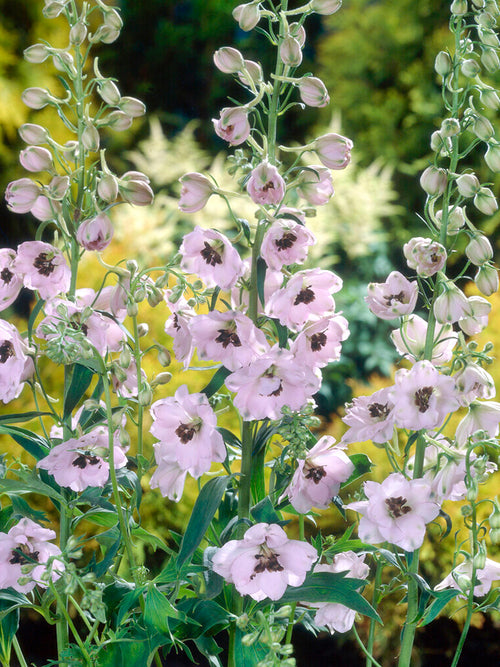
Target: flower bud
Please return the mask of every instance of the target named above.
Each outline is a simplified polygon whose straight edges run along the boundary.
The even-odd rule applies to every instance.
[[[492,88],[486,88],[481,90],[480,95],[480,102],[486,107],[491,109],[496,110],[500,107],[500,99],[496,91]]]
[[[64,9],[66,3],[65,0],[45,0],[46,4],[42,11],[42,12],[45,17],[50,19],[58,17]]]
[[[97,191],[100,198],[109,203],[113,202],[117,199],[118,195],[118,182],[115,176],[111,174],[105,174],[98,182],[97,187]]]
[[[478,116],[474,121],[471,127],[472,132],[480,139],[483,141],[489,141],[494,135],[494,129],[491,123],[487,118],[482,116]]]
[[[484,27],[482,28],[478,28],[478,34],[481,42],[486,46],[496,49],[500,46],[498,38],[494,30]]]
[[[468,304],[467,299],[461,290],[454,285],[451,281],[446,281],[443,285],[443,290],[434,303],[433,309],[436,319],[440,323],[450,323],[457,322],[460,318],[464,317]]]
[[[146,107],[144,103],[140,100],[129,96],[125,96],[120,99],[119,107],[121,111],[132,118],[141,117],[146,113]]]
[[[124,345],[120,353],[119,358],[119,364],[121,368],[128,369],[132,361],[132,357],[130,349],[128,345]]]
[[[136,317],[138,313],[138,306],[136,302],[131,300],[130,299],[127,303],[126,307],[127,315],[130,317]]]
[[[95,126],[91,123],[87,123],[82,133],[82,143],[86,150],[92,152],[97,152],[99,148],[100,142],[99,132]]]
[[[30,210],[31,214],[40,221],[45,221],[54,219],[61,210],[61,205],[57,202],[50,200],[44,196],[39,196]]]
[[[26,170],[31,172],[50,171],[53,169],[53,159],[50,151],[40,146],[30,146],[20,152],[20,163]]]
[[[44,89],[37,87],[32,87],[24,90],[21,97],[26,106],[30,108],[38,110],[43,108],[49,103],[50,99],[48,91]]]
[[[26,213],[30,211],[40,194],[40,186],[30,179],[28,178],[21,178],[8,184],[5,195],[8,208],[15,213]]]
[[[283,64],[290,67],[296,67],[300,65],[302,61],[302,52],[301,47],[297,39],[289,35],[285,37],[280,46],[279,51],[280,58]]]
[[[233,10],[232,14],[234,18],[238,23],[240,27],[243,31],[250,31],[257,25],[261,17],[261,13],[259,8],[260,0],[246,4],[242,4],[238,6]]]
[[[108,105],[115,106],[120,102],[121,98],[120,92],[118,88],[114,82],[108,79],[102,82],[98,86],[97,91],[100,96]]]
[[[144,337],[148,335],[149,331],[149,325],[146,323],[140,323],[138,326],[138,337]]]
[[[449,206],[448,216],[447,223],[447,235],[456,235],[465,224],[465,215],[464,211],[462,207],[457,207]],[[442,218],[442,211],[440,210],[435,213],[435,222],[438,228],[441,228]]]
[[[295,38],[298,42],[301,48],[303,48],[306,40],[306,33],[304,27],[299,23],[293,23],[289,25],[289,34]]]
[[[457,135],[460,131],[460,124],[458,120],[454,118],[447,118],[442,121],[441,129],[440,132],[443,137],[451,137]]]
[[[39,125],[28,123],[21,125],[18,131],[21,138],[25,142],[30,145],[34,145],[43,143],[47,142],[49,135],[48,131],[43,127]]]
[[[468,259],[476,266],[480,266],[489,260],[493,258],[493,249],[487,237],[481,234],[477,234],[471,238],[465,250],[465,253]]]
[[[23,54],[26,61],[30,63],[37,64],[44,62],[50,55],[51,51],[48,47],[42,44],[36,44],[31,46],[24,50]]]
[[[149,180],[145,175],[138,172],[128,172],[119,179],[118,184],[119,192],[124,200],[132,204],[142,206],[146,206],[152,203],[154,196],[153,192],[149,184]]]
[[[58,201],[62,200],[67,192],[69,188],[70,184],[70,178],[67,176],[55,176],[45,188],[45,190],[50,199],[54,199]]]
[[[481,61],[485,68],[491,73],[497,72],[500,67],[500,62],[499,58],[495,49],[489,48],[484,48],[481,57]]]
[[[153,394],[151,389],[148,385],[144,383],[138,395],[138,404],[144,407],[151,404],[153,398]]]
[[[443,193],[447,184],[447,173],[445,169],[430,166],[425,169],[420,178],[420,184],[423,190],[430,196],[436,196]]]
[[[342,4],[342,0],[312,0],[310,4],[311,9],[315,12],[322,15],[330,15],[334,13],[339,10]]]
[[[456,16],[462,16],[466,14],[468,10],[467,4],[467,0],[452,0],[454,1],[451,3],[450,12]]]
[[[351,157],[351,152],[353,145],[351,140],[335,133],[328,133],[317,138],[314,143],[314,149],[323,165],[335,170],[344,169],[349,164]]]
[[[444,155],[448,154],[451,151],[452,147],[451,139],[442,135],[440,131],[434,131],[431,136],[430,143],[431,150],[437,153]]]
[[[122,111],[116,110],[110,113],[105,120],[105,124],[116,131],[126,131],[132,125],[133,119]]]
[[[74,65],[74,61],[72,55],[66,51],[60,50],[52,56],[53,63],[56,69],[62,72],[66,72],[68,70],[74,75],[76,74],[76,70]]]
[[[222,72],[228,74],[238,73],[244,68],[244,60],[242,54],[236,49],[232,47],[222,47],[214,53],[213,58],[216,67]]]
[[[215,188],[212,182],[205,176],[195,172],[183,175],[179,180],[181,184],[181,194],[178,205],[180,210],[187,213],[192,213],[201,210],[206,204],[211,195],[215,192]]]
[[[435,58],[435,62],[434,67],[436,72],[444,78],[451,73],[452,69],[452,61],[449,54],[443,51],[440,51]]]
[[[468,174],[463,174],[457,178],[456,183],[459,192],[462,197],[468,198],[473,196],[477,194],[481,188],[479,181],[475,175],[470,173],[466,173]]]
[[[500,144],[494,143],[496,144],[488,144],[488,148],[484,157],[485,161],[487,165],[492,171],[497,173],[500,172]]]
[[[77,141],[70,140],[65,143],[63,147],[63,154],[66,160],[76,162],[78,158],[79,145]]]
[[[500,529],[500,503],[498,498],[495,498],[493,502],[493,510],[489,517],[489,524],[492,529]]]
[[[69,34],[69,39],[71,44],[75,46],[81,45],[85,39],[87,35],[87,28],[84,23],[79,21],[74,25],[72,27]]]
[[[129,448],[131,443],[131,439],[129,434],[127,430],[124,428],[120,428],[119,433],[119,442],[122,448],[127,449]]]
[[[491,529],[489,533],[489,535],[491,543],[496,545],[500,544],[500,529]]]
[[[238,76],[239,79],[243,85],[250,87],[252,82],[255,85],[259,83],[263,79],[263,75],[262,68],[260,64],[250,60],[244,60],[244,72],[239,73]]]
[[[155,387],[155,386],[168,384],[172,378],[172,374],[169,372],[162,372],[157,375],[156,376],[152,382],[152,386]]]
[[[78,228],[76,235],[77,242],[84,248],[89,251],[102,251],[108,246],[112,239],[114,231],[111,221],[107,215],[102,213],[93,218],[83,221]]]
[[[490,296],[498,291],[499,287],[499,283],[498,272],[496,268],[490,264],[487,263],[479,267],[474,280],[475,283],[480,292],[486,296]]]
[[[158,361],[162,367],[168,367],[171,363],[171,356],[168,350],[163,346],[157,345],[157,351]]]
[[[164,298],[162,292],[154,287],[150,287],[147,293],[147,300],[149,305],[153,308],[163,302]]]
[[[485,187],[481,187],[479,191],[475,196],[473,202],[477,209],[486,215],[492,215],[498,208],[498,203],[493,193],[489,188]]]
[[[313,107],[323,107],[327,105],[330,100],[327,89],[324,84],[319,78],[310,76],[312,77],[303,77],[297,84],[297,85],[301,99],[306,105]]]
[[[102,42],[108,44],[112,43],[118,39],[120,32],[119,30],[116,30],[105,25],[101,25],[94,34],[89,37],[89,41],[92,43]]]
[[[470,78],[474,78],[476,76],[481,73],[481,68],[477,61],[473,59],[467,59],[462,62],[461,66],[461,70],[464,75]]]

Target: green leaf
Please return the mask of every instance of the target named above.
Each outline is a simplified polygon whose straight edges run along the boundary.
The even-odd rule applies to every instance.
[[[222,365],[216,372],[213,376],[208,384],[200,391],[203,393],[209,398],[215,394],[223,385],[225,380],[231,372],[231,371],[226,368]]]
[[[65,393],[64,399],[63,418],[66,418],[71,415],[76,406],[84,396],[92,380],[94,374],[92,370],[87,367],[80,364],[74,364],[70,382]]]
[[[15,426],[10,426],[6,424],[0,423],[0,433],[4,433],[9,435],[31,455],[38,461],[39,460],[47,456],[50,450],[49,443],[44,438],[25,429]]]
[[[131,534],[135,537],[137,537],[154,548],[156,550],[157,548],[162,550],[168,552],[169,550],[162,539],[143,528],[139,526],[131,529]]]
[[[168,601],[167,597],[163,594],[153,584],[149,586],[145,599],[144,613],[143,611],[144,621],[147,626],[162,633],[170,634],[169,618],[179,619],[179,611]]]
[[[33,327],[36,319],[41,310],[42,310],[46,300],[39,299],[34,307],[31,312],[28,321],[28,337],[31,342]]]
[[[4,415],[0,415],[0,425],[3,424],[21,423],[23,422],[30,421],[39,417],[52,415],[52,413],[48,412],[29,411],[25,413],[13,413]]]
[[[432,622],[450,601],[460,593],[455,588],[450,590],[436,591],[432,592],[437,598],[428,606],[423,615],[422,618],[418,624],[420,626],[424,626]]]
[[[269,652],[269,648],[257,641],[248,646],[242,642],[242,638],[246,633],[237,628],[235,638],[235,655],[238,656],[237,663],[238,667],[254,667],[262,661],[266,657]]]
[[[281,517],[277,514],[271,501],[268,495],[251,509],[251,514],[257,523],[280,523]]]
[[[370,471],[373,465],[373,464],[367,455],[363,454],[355,454],[348,457],[354,465],[354,469],[348,480],[341,485],[341,489],[356,480]]]
[[[229,430],[222,427],[218,427],[217,430],[223,437],[225,443],[241,450],[241,440],[233,433]]]
[[[207,658],[208,664],[212,667],[222,667],[222,664],[217,656],[222,650],[222,649],[213,638],[202,635],[194,640],[194,642],[199,651]]]
[[[218,508],[230,479],[227,475],[223,477],[215,477],[211,479],[204,485],[199,494],[194,506],[187,528],[182,540],[179,553],[177,557],[177,564],[178,570],[191,557],[203,538]]]
[[[302,586],[295,588],[288,587],[279,602],[283,604],[297,602],[326,602],[339,603],[364,615],[381,622],[380,618],[373,608],[356,590],[362,586],[367,585],[365,580],[347,577],[345,572],[337,573],[328,573],[324,572],[311,574],[307,576]]]
[[[88,512],[84,513],[73,520],[73,528],[81,521],[86,520],[101,527],[110,528],[118,523],[118,517],[116,513],[117,512],[97,510],[91,510]]]
[[[260,302],[264,308],[265,305],[265,293],[264,289],[267,266],[263,258],[259,257],[257,260],[256,270],[257,286],[257,290]]]
[[[20,496],[11,496],[12,512],[15,516],[26,517],[37,523],[44,523],[50,520],[45,512],[34,509]]]
[[[6,495],[16,494],[35,493],[46,496],[61,503],[61,502],[65,502],[63,496],[50,486],[41,481],[33,474],[29,480],[25,481],[9,479],[4,479],[0,480],[0,494],[8,494]]]

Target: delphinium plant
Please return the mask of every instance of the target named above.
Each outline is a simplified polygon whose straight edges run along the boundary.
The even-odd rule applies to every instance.
[[[1,251],[0,297],[3,310],[11,305],[24,284],[38,295],[24,334],[7,321],[0,321],[0,397],[5,404],[31,391],[35,409],[1,416],[0,429],[29,453],[33,465],[5,460],[0,490],[6,499],[0,512],[1,660],[7,666],[13,652],[22,667],[28,664],[16,635],[20,608],[35,611],[56,628],[58,654],[49,665],[160,665],[170,651],[191,652],[192,641],[213,665],[293,665],[292,629],[297,622],[335,632],[353,630],[369,665],[379,665],[373,651],[385,593],[399,591],[406,610],[399,656],[399,667],[409,666],[417,627],[433,620],[453,598],[463,599],[468,614],[452,665],[457,664],[473,612],[498,608],[498,595],[490,583],[500,577],[500,565],[487,557],[488,541],[498,543],[500,509],[495,499],[478,499],[478,485],[494,472],[500,411],[488,371],[490,347],[480,350],[469,338],[486,325],[490,305],[482,296],[466,296],[461,289],[473,271],[476,288],[487,297],[499,287],[491,245],[476,226],[475,211],[491,216],[498,208],[492,190],[461,164],[472,151],[486,144],[486,162],[494,172],[500,169],[493,126],[481,110],[500,107],[496,91],[479,76],[498,68],[495,1],[452,2],[451,28],[456,48],[436,57],[447,117],[430,142],[436,158],[420,179],[428,198],[422,219],[428,236],[411,239],[403,249],[415,280],[396,272],[368,288],[367,305],[379,318],[401,321],[391,337],[403,360],[392,386],[356,400],[346,408],[347,431],[340,443],[318,431],[313,398],[321,386],[321,368],[338,361],[350,328],[334,302],[343,281],[334,271],[303,267],[315,240],[306,220],[334,195],[331,171],[349,166],[352,140],[330,131],[304,146],[281,146],[278,125],[290,106],[324,107],[330,100],[322,80],[300,71],[308,14],[332,15],[340,8],[341,0],[314,0],[300,7],[256,1],[236,7],[233,14],[243,31],[259,30],[276,50],[275,69],[270,73],[229,45],[214,53],[215,66],[241,84],[241,94],[213,120],[215,133],[236,150],[227,161],[235,188],[222,190],[214,179],[195,171],[182,176],[179,208],[186,213],[202,211],[211,197],[222,197],[235,224],[226,235],[213,224],[186,233],[177,253],[161,266],[145,267],[130,259],[113,266],[100,259],[104,275],[96,291],[78,269],[85,253],[101,253],[113,239],[110,209],[119,204],[149,205],[154,197],[146,175],[139,172],[112,173],[101,147],[101,131],[126,129],[145,109],[137,99],[122,96],[116,81],[103,75],[90,53],[95,42],[114,43],[122,25],[117,10],[101,1],[45,0],[44,15],[68,22],[70,43],[63,50],[42,42],[27,49],[24,57],[35,65],[50,58],[60,72],[63,91],[59,96],[39,87],[26,90],[22,98],[33,110],[51,105],[72,138],[61,144],[40,125],[23,124],[21,164],[38,177],[11,182],[5,195],[11,211],[33,214],[40,222],[35,240]],[[441,504],[445,499],[460,501],[468,537],[457,537],[455,568],[435,587],[421,576],[419,554],[429,523],[436,521],[454,538]],[[188,475],[198,481],[199,491],[186,530],[167,545],[140,524],[143,491],[179,501]],[[346,506],[344,487],[370,471],[368,456],[349,453],[348,444],[370,440],[385,450],[394,471],[382,482],[368,481]],[[346,517],[346,508],[361,515],[356,539],[350,524],[342,536],[322,536],[314,527],[315,511],[330,508]],[[186,383],[169,392],[171,353],[186,369],[195,367],[207,377],[202,391],[192,393]],[[164,341],[148,341],[147,307],[169,306]],[[447,276],[446,259],[468,237],[459,275]],[[141,542],[165,553],[158,571],[148,570]],[[234,216],[231,203],[242,196],[253,202],[253,219]],[[44,378],[62,368],[60,395],[50,395]],[[367,637],[360,637],[354,625],[357,612],[370,620]],[[456,429],[448,428],[448,415],[464,407],[468,410]],[[235,428],[218,426],[218,415],[231,412]],[[226,630],[230,638],[224,655],[214,636]],[[360,593],[372,577],[371,605]],[[147,428],[156,441],[151,452],[144,442]],[[145,369],[152,356],[156,371],[147,376]],[[297,516],[298,539],[289,521]],[[45,513],[34,501],[46,497]]]

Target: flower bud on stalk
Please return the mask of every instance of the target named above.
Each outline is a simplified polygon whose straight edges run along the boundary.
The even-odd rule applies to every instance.
[[[232,47],[222,47],[214,53],[213,58],[216,67],[222,72],[228,74],[232,74],[240,72],[244,66],[244,60],[242,54],[236,49]]]
[[[465,250],[465,253],[467,257],[474,265],[479,266],[492,259],[493,255],[493,250],[490,242],[487,237],[481,234],[478,234],[472,237]]]
[[[91,251],[102,251],[108,246],[112,239],[114,231],[111,221],[107,215],[101,213],[94,218],[86,220],[79,225],[76,235],[76,240],[85,249]]]
[[[26,170],[32,172],[49,171],[53,171],[53,160],[51,152],[45,148],[38,146],[30,146],[20,152],[20,163]]]
[[[146,108],[145,104],[141,101],[135,98],[129,96],[125,96],[121,98],[118,106],[123,113],[132,118],[141,117],[146,113]]]
[[[452,62],[450,57],[448,53],[442,51],[437,54],[435,61],[434,67],[436,72],[444,78],[451,73],[452,69]]]
[[[490,264],[486,263],[479,267],[474,280],[475,283],[480,292],[486,296],[490,296],[499,290],[499,283],[498,272],[496,268]]]
[[[424,170],[420,178],[420,184],[423,190],[430,196],[437,196],[443,193],[447,184],[447,173],[445,169],[430,166]]]
[[[324,166],[337,170],[343,169],[348,166],[351,158],[351,151],[353,147],[353,142],[349,139],[335,133],[331,133],[321,136],[314,141],[313,146],[313,150],[315,150],[320,160]]]
[[[489,48],[484,48],[481,57],[481,61],[484,66],[488,72],[492,73],[497,72],[500,67],[500,61],[495,49]]]
[[[180,210],[187,213],[192,213],[203,209],[210,197],[216,190],[212,182],[205,176],[195,172],[184,174],[179,180],[182,186],[181,190],[181,194],[178,205]]]
[[[451,2],[450,12],[456,16],[461,16],[465,15],[468,11],[467,0],[453,0],[452,4]]]
[[[477,194],[481,188],[480,183],[476,176],[474,174],[466,173],[468,174],[463,174],[457,178],[456,183],[459,192],[462,197],[469,198]]]
[[[114,82],[110,80],[105,80],[99,84],[97,89],[98,93],[103,100],[108,104],[112,106],[117,106],[121,99],[120,91]]]
[[[39,64],[43,62],[48,58],[51,53],[51,49],[43,44],[36,44],[31,46],[24,50],[23,54],[26,61],[33,64]]]
[[[107,126],[116,131],[125,131],[131,127],[133,120],[132,118],[123,112],[118,110],[115,110],[110,113],[100,124]]]
[[[114,175],[110,174],[106,174],[98,181],[97,188],[97,193],[104,201],[109,203],[113,202],[117,199],[119,190],[118,189],[118,180]]]
[[[256,0],[255,2],[251,2],[247,4],[242,4],[238,6],[233,10],[232,14],[234,18],[238,23],[241,29],[246,32],[252,30],[258,23],[261,17],[261,13],[259,8],[260,0]]]
[[[460,289],[455,286],[451,281],[447,280],[443,285],[443,290],[439,296],[435,300],[433,309],[436,319],[439,323],[453,323],[464,317],[468,304],[467,298]]]
[[[485,187],[481,187],[479,191],[475,196],[473,201],[476,208],[486,215],[493,215],[498,208],[498,203],[493,193],[490,188]]]
[[[488,119],[483,116],[477,116],[473,123],[471,128],[473,133],[480,139],[486,142],[490,140],[494,135],[494,129],[491,123]]]
[[[71,44],[75,46],[81,45],[84,41],[87,35],[87,28],[85,24],[81,22],[77,22],[70,30],[69,39]]]
[[[140,206],[146,206],[152,203],[154,196],[153,192],[150,186],[148,177],[140,172],[130,171],[132,172],[127,172],[119,179],[118,184],[119,192],[125,201]]]
[[[492,88],[486,88],[480,91],[480,102],[485,106],[490,109],[497,110],[500,106],[500,99],[496,91]]]
[[[297,85],[301,99],[306,105],[313,107],[323,107],[329,104],[330,100],[328,92],[323,82],[318,77],[307,76],[298,81]]]
[[[43,108],[49,104],[51,98],[47,90],[37,87],[32,87],[24,90],[21,97],[26,106],[33,109],[38,110]]]
[[[461,68],[462,73],[467,77],[472,78],[476,77],[481,72],[481,68],[477,61],[473,59],[467,59],[462,61]]]
[[[23,141],[30,145],[34,145],[44,143],[46,143],[49,137],[48,131],[43,127],[39,125],[28,123],[21,125],[18,131],[19,135]]]
[[[281,61],[287,66],[292,67],[296,67],[300,65],[302,61],[302,52],[301,47],[297,39],[292,36],[288,35],[281,44],[279,50]]]
[[[442,121],[441,129],[440,132],[443,137],[451,137],[457,135],[460,131],[460,122],[455,118],[447,118]]]
[[[495,143],[493,144],[489,144],[484,158],[487,165],[491,170],[496,173],[500,172],[500,144]]]
[[[85,149],[90,152],[97,152],[99,148],[100,142],[99,132],[95,126],[89,122],[87,122],[82,133],[82,143]]]
[[[329,15],[333,14],[340,9],[342,4],[342,0],[312,0],[310,4],[311,9],[315,12],[319,14],[325,15]]]

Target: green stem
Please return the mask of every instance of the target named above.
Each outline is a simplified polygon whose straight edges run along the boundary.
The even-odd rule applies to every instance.
[[[252,459],[253,445],[253,422],[244,421],[242,425],[242,446],[241,473],[239,485],[238,504],[238,519],[244,519],[248,518],[250,514],[251,492]]]
[[[86,666],[91,667],[92,664],[90,656],[85,646],[85,645],[81,639],[77,630],[66,607],[63,605],[63,601],[61,596],[58,592],[56,586],[52,585],[51,588],[54,595],[58,603],[59,608],[62,609],[67,623],[70,628],[73,635],[86,661]]]
[[[137,381],[138,395],[141,395],[143,382],[141,368],[141,352],[139,340],[138,320],[137,316],[133,316],[134,348],[133,354],[136,365]],[[137,447],[138,475],[141,479],[143,471],[142,465],[143,453],[143,426],[144,406],[139,402],[137,406]]]
[[[369,626],[368,640],[366,650],[367,648],[367,654],[366,667],[370,667],[374,664],[373,651],[374,646],[376,625],[374,619],[370,619]],[[382,573],[383,568],[379,560],[377,560],[374,583],[374,586],[372,598],[372,606],[376,609],[378,605],[379,588],[381,583]]]
[[[12,645],[17,658],[20,664],[20,667],[28,667],[27,663],[22,652],[22,650],[19,643],[16,635],[15,634],[12,640]]]
[[[367,664],[372,665],[376,667],[381,667],[380,663],[370,654],[368,650],[364,645],[356,629],[354,624],[352,630],[358,644],[363,652],[367,658]]]

